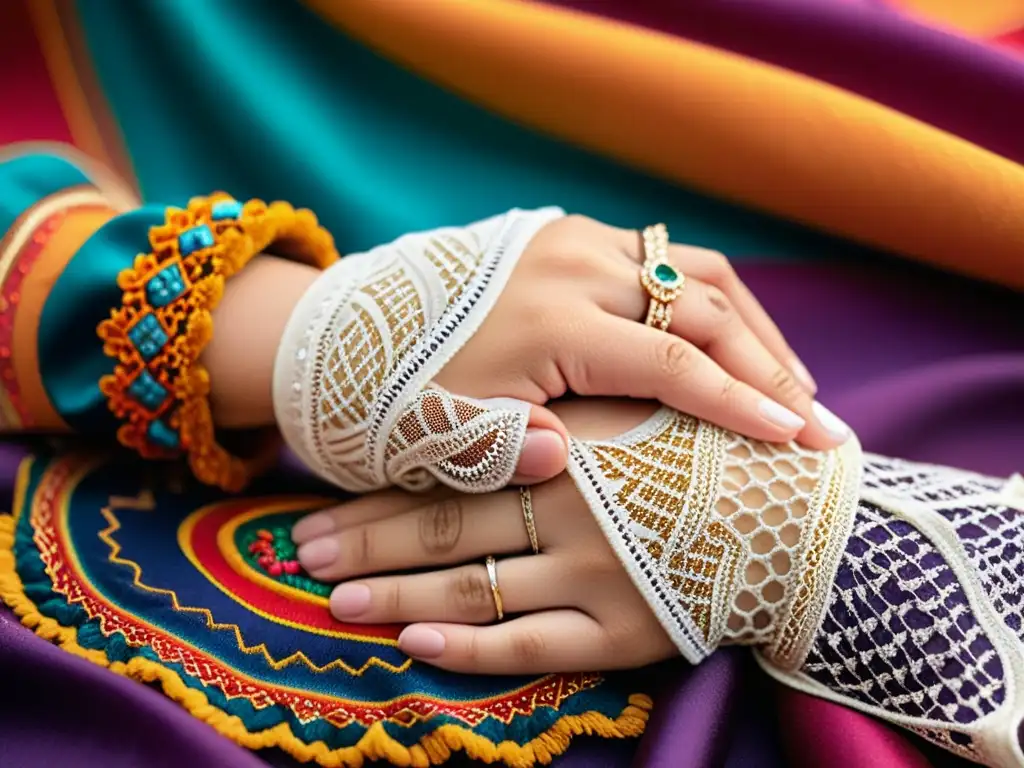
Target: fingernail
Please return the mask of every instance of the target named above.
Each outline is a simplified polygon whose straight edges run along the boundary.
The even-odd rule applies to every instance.
[[[791,363],[790,368],[794,375],[804,388],[812,395],[816,393],[818,388],[814,379],[804,364],[798,359],[794,358]]]
[[[824,428],[833,439],[840,442],[845,442],[852,434],[851,428],[843,421],[820,402],[815,401],[812,406],[813,413]]]
[[[804,419],[797,414],[773,400],[766,398],[761,400],[759,407],[760,412],[764,418],[782,428],[788,430],[799,430],[803,428],[806,423]]]
[[[297,558],[304,569],[311,572],[325,567],[333,563],[338,555],[338,543],[332,538],[319,538],[300,546],[297,551]]]
[[[353,583],[351,584],[343,584],[334,589],[330,597],[330,604],[331,612],[339,619],[355,618],[363,613],[369,608],[371,600],[371,592],[368,585]]]
[[[402,631],[398,639],[399,648],[408,655],[420,658],[436,658],[442,654],[446,644],[445,637],[439,632],[427,627],[412,625]]]
[[[564,468],[566,449],[565,441],[560,434],[552,430],[532,429],[527,432],[517,469],[517,474],[525,478],[546,478],[558,473]]]
[[[333,532],[335,528],[334,518],[326,512],[317,512],[304,517],[293,526],[291,534],[294,543],[301,544],[321,537]]]

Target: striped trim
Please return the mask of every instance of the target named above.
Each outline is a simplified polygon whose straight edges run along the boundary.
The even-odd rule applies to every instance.
[[[30,290],[26,293],[26,281],[54,238],[75,212],[84,211],[114,213],[104,195],[94,187],[74,187],[44,198],[23,213],[0,242],[0,430],[6,431],[58,426],[60,422],[46,401],[36,362],[35,333],[26,334],[20,326],[24,326],[23,307],[28,306],[27,314],[32,316],[31,327],[36,330],[46,291]],[[60,255],[61,263],[55,266],[57,275],[78,248],[68,248]],[[54,267],[50,266],[45,273],[54,273]]]
[[[93,67],[86,42],[73,3],[68,0],[25,0],[59,102],[75,144],[87,154],[112,168],[137,189],[133,169],[117,124],[112,115]]]

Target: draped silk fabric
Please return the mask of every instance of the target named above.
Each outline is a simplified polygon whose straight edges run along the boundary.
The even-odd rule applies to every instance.
[[[1019,295],[880,258],[877,248],[1016,286],[1024,285],[1024,145],[1019,136],[1024,64],[1013,47],[1014,17],[984,23],[944,14],[939,1],[906,3],[906,15],[879,2],[809,0],[528,2],[459,0],[246,3],[33,0],[0,10],[0,97],[5,105],[2,140],[69,140],[133,177],[145,198],[180,203],[194,194],[222,187],[237,197],[281,198],[316,209],[344,252],[362,250],[410,231],[473,221],[509,208],[554,204],[630,228],[665,219],[676,239],[726,250],[820,382],[821,399],[852,424],[869,450],[1007,475],[1024,468],[1024,326]],[[559,766],[953,766],[959,762],[858,713],[775,686],[738,653],[727,651],[692,670],[677,662],[656,671],[661,685],[647,733],[636,743],[575,742]],[[275,753],[249,753],[221,738],[159,694],[61,653],[0,612],[0,676],[8,693],[0,704],[0,755],[5,765],[233,765],[288,764]],[[9,488],[18,447],[3,450],[3,474]]]

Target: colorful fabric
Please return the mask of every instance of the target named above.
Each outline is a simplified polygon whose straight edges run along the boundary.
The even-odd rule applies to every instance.
[[[281,541],[296,518],[331,502],[316,496],[227,497],[199,489],[177,490],[180,479],[156,476],[150,470],[75,455],[29,461],[21,468],[13,517],[0,517],[0,595],[36,632],[68,650],[123,675],[159,685],[167,695],[226,736],[248,747],[278,747],[297,758],[327,766],[360,765],[366,757],[383,757],[399,765],[436,765],[458,750],[487,761],[499,759],[511,766],[529,766],[563,752],[573,734],[587,732],[609,737],[635,736],[643,729],[650,698],[630,691],[627,682],[584,672],[528,678],[466,677],[413,662],[396,649],[398,627],[344,624],[331,618],[321,586],[293,568],[279,571],[265,555],[253,563],[258,541]]]

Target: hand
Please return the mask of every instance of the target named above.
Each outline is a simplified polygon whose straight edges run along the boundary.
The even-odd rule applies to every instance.
[[[612,395],[655,400],[753,438],[774,442],[796,439],[812,448],[830,448],[845,441],[851,434],[845,424],[813,400],[815,383],[772,321],[720,252],[671,244],[668,259],[686,276],[686,286],[674,305],[673,319],[667,334],[643,325],[650,299],[638,280],[644,252],[638,232],[614,228],[580,216],[567,216],[546,225],[526,248],[502,295],[481,329],[443,370],[437,382],[454,392],[477,397],[511,396],[540,405],[569,391],[582,395]]]
[[[486,495],[456,495],[444,489],[420,497],[397,492],[382,492],[306,517],[292,529],[300,562],[314,578],[342,582],[330,598],[331,612],[344,622],[410,623],[399,638],[399,646],[411,656],[447,669],[469,673],[517,674],[639,667],[678,654],[612,551],[570,478],[564,474],[532,489],[532,502],[541,553],[531,554],[518,491],[503,491]],[[579,401],[557,411],[575,417],[568,422],[577,434],[588,428],[591,436],[621,432],[643,419],[644,405],[602,405],[595,401]],[[492,626],[497,614],[484,561],[486,555],[496,555],[498,583],[508,619]],[[413,575],[380,575],[409,569],[434,569]]]
[[[481,495],[436,494],[429,498],[396,492],[374,494],[305,518],[294,527],[300,562],[317,580],[343,582],[330,596],[331,613],[344,622],[412,624],[399,637],[399,647],[410,656],[450,670],[484,674],[525,674],[639,667],[678,653],[623,569],[566,474],[532,489],[532,500],[541,554],[531,555],[518,490]],[[496,619],[496,609],[483,559],[493,554],[506,620],[486,627]],[[436,570],[412,575],[378,575],[422,567]]]

